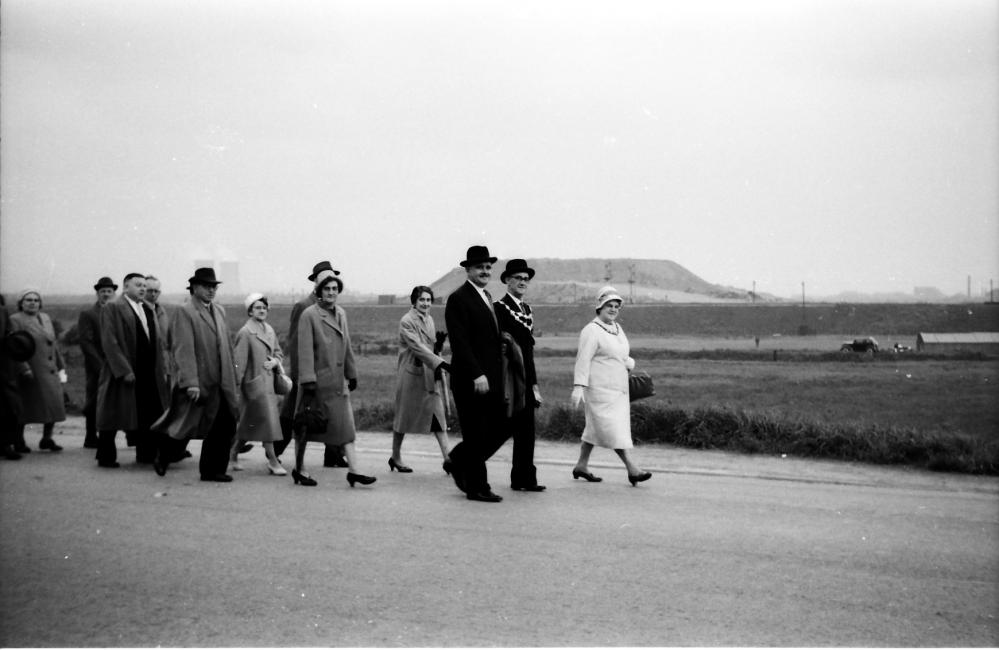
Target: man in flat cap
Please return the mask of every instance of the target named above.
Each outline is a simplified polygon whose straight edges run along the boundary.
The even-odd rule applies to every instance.
[[[293,422],[298,386],[298,369],[295,360],[297,345],[297,336],[298,326],[301,315],[304,310],[317,302],[317,298],[314,291],[310,291],[306,297],[295,303],[291,311],[287,341],[288,358],[285,363],[293,383],[290,393],[285,396],[280,417],[283,439],[274,443],[275,452],[279,457],[292,439]],[[348,464],[339,445],[326,445],[324,453],[324,466],[346,468]],[[307,280],[314,283],[318,275],[324,271],[332,272],[335,276],[339,276],[340,272],[332,268],[331,261],[320,261],[315,264]]]
[[[85,433],[84,448],[98,449],[98,437],[96,423],[97,393],[104,356],[101,345],[100,316],[102,308],[113,299],[118,286],[107,276],[100,278],[94,286],[96,297],[95,304],[79,313],[77,331],[84,358],[85,378],[85,402],[83,410],[85,418]]]
[[[469,247],[465,260],[459,264],[466,269],[467,280],[448,297],[445,308],[445,321],[451,344],[451,387],[458,414],[463,439],[449,454],[451,462],[444,465],[452,474],[457,486],[465,492],[468,499],[483,502],[500,502],[502,498],[492,492],[487,479],[486,461],[502,443],[504,423],[501,337],[491,297],[486,288],[491,276],[491,269],[497,258],[490,256],[487,246]]]
[[[229,452],[236,431],[239,403],[232,353],[232,342],[223,307],[214,301],[219,282],[213,268],[199,268],[189,280],[190,302],[175,311],[172,322],[171,346],[176,375],[176,387],[190,403],[198,406],[199,416],[176,432],[175,439],[182,440],[192,437],[203,439],[199,464],[201,481],[230,482],[233,477],[225,472],[229,462]],[[159,475],[165,474],[167,466],[176,454],[168,453],[169,445],[163,444],[154,466]]]

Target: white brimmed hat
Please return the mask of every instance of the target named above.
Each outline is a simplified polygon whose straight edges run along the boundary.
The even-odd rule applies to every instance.
[[[598,313],[606,304],[608,302],[615,300],[623,303],[623,300],[614,287],[609,285],[602,288],[598,291],[595,309]]]

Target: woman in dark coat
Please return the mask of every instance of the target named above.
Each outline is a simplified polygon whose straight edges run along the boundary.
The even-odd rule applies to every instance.
[[[393,444],[392,455],[388,462],[390,469],[406,474],[413,470],[404,464],[401,457],[401,446],[406,433],[422,433],[433,432],[437,439],[444,460],[448,462],[448,438],[445,429],[445,408],[439,381],[442,371],[448,370],[448,365],[443,358],[433,352],[436,339],[435,323],[429,313],[434,297],[432,289],[426,286],[416,286],[411,293],[412,309],[402,317],[399,327],[399,351],[393,427]]]
[[[349,465],[347,479],[352,488],[356,482],[365,485],[375,482],[376,478],[357,473],[357,461],[354,447],[355,427],[349,395],[357,386],[357,375],[350,343],[347,319],[343,309],[336,305],[336,301],[343,288],[343,281],[331,271],[325,270],[316,275],[315,286],[317,303],[303,310],[298,324],[295,365],[301,390],[297,396],[296,413],[300,413],[307,404],[319,408],[327,418],[327,425],[322,432],[310,432],[300,429],[295,433],[296,455],[296,467],[292,474],[295,483],[309,486],[316,485],[316,481],[303,471],[304,453],[307,441],[315,441],[342,446]]]
[[[57,343],[54,327],[49,316],[41,311],[42,303],[40,292],[34,289],[26,289],[20,293],[17,302],[18,312],[10,316],[11,331],[27,331],[35,341],[35,352],[29,360],[18,365],[18,373],[22,412],[19,430],[15,440],[15,449],[22,453],[28,450],[24,438],[24,425],[30,423],[43,423],[42,438],[39,443],[39,449],[57,452],[63,450],[53,439],[54,423],[65,420],[63,385],[66,377],[65,365]]]

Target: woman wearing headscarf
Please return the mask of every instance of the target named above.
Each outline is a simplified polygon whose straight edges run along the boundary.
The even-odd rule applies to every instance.
[[[15,452],[26,453],[30,451],[24,440],[24,425],[30,423],[43,423],[42,438],[39,443],[39,449],[57,452],[63,450],[53,439],[54,422],[65,421],[63,385],[66,379],[65,364],[58,345],[54,328],[50,317],[42,311],[42,299],[39,291],[35,289],[26,289],[19,294],[17,304],[18,312],[10,316],[11,331],[24,331],[31,335],[35,343],[35,352],[28,360],[19,364],[17,368],[22,411],[20,425],[14,442]]]
[[[295,446],[296,466],[292,473],[295,483],[310,486],[316,485],[316,480],[303,471],[305,446],[309,440],[342,446],[348,463],[347,481],[352,488],[356,482],[365,485],[376,482],[376,478],[358,473],[354,442],[356,433],[349,395],[357,386],[357,376],[345,311],[335,303],[343,288],[343,281],[332,270],[322,270],[315,278],[315,291],[317,303],[303,310],[298,324],[295,363],[300,389],[294,413],[299,413],[307,405],[315,406],[327,417],[324,431],[310,432],[300,427],[295,431]]]
[[[236,383],[240,390],[241,397],[237,430],[230,453],[231,469],[240,470],[237,454],[244,441],[258,441],[262,443],[267,460],[269,474],[283,476],[287,474],[275,455],[273,442],[282,439],[279,417],[279,397],[275,390],[275,381],[284,381],[285,374],[281,363],[283,356],[275,331],[266,321],[269,309],[269,300],[262,293],[252,293],[243,301],[249,318],[236,335],[233,352]]]
[[[445,409],[439,382],[442,371],[447,371],[449,367],[445,360],[434,352],[436,337],[435,323],[429,312],[434,298],[432,288],[425,286],[417,286],[412,290],[410,298],[412,307],[400,320],[399,331],[399,353],[397,365],[397,377],[392,455],[388,462],[390,469],[406,474],[413,470],[402,462],[401,446],[406,433],[433,433],[437,439],[444,461],[448,462],[448,438],[445,428]]]
[[[623,301],[613,287],[605,286],[598,293],[596,304],[596,317],[581,330],[574,372],[574,386],[571,399],[574,407],[585,404],[585,422],[579,458],[572,472],[574,479],[582,478],[593,483],[603,480],[588,471],[589,455],[595,445],[613,449],[623,462],[627,470],[629,482],[633,485],[651,478],[651,473],[640,469],[630,459],[628,452],[633,446],[630,422],[629,373],[634,367],[627,337],[617,320]]]

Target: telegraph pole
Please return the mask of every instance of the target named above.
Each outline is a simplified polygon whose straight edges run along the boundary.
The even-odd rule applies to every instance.
[[[634,293],[633,289],[635,280],[635,266],[633,263],[628,265],[629,273],[629,300],[630,304],[634,304]]]
[[[755,304],[756,300],[756,282],[757,281],[753,280],[752,299],[752,303]]]

